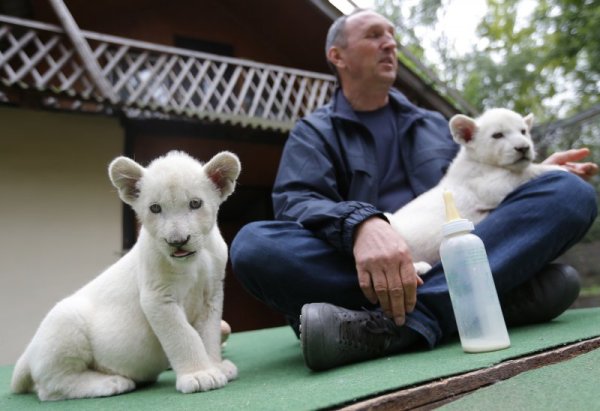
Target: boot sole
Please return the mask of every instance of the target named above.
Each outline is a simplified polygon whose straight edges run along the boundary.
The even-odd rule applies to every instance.
[[[320,370],[320,367],[315,367],[315,357],[311,351],[319,347],[323,344],[322,338],[323,336],[314,335],[312,327],[307,326],[306,321],[309,317],[318,317],[318,313],[314,313],[315,310],[318,311],[321,305],[320,303],[313,303],[311,304],[305,304],[302,308],[300,318],[300,338],[304,360],[307,367],[316,371]],[[310,344],[307,342],[310,341]]]

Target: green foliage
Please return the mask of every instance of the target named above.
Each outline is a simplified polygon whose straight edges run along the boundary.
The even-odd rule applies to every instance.
[[[565,116],[600,102],[600,38],[597,34],[600,26],[600,0],[537,0],[534,11],[525,19],[523,15],[525,0],[487,0],[488,11],[478,28],[479,39],[470,52],[464,55],[457,55],[446,36],[442,32],[434,46],[443,64],[430,65],[442,80],[461,92],[468,102],[480,110],[493,106],[506,106],[521,112],[533,112],[540,121],[546,121]],[[399,0],[375,0],[375,6],[396,25],[402,44],[418,58],[425,60],[425,53],[416,29],[426,27],[433,29],[438,20],[454,0],[428,0],[408,2]]]
[[[491,56],[500,56],[499,72],[490,71],[500,81],[495,99],[501,105],[514,104],[515,108],[530,108],[540,119],[545,120],[571,114],[600,101],[597,94],[600,83],[600,40],[596,34],[600,23],[600,0],[539,0],[527,24],[520,28],[515,25],[515,18],[523,2],[519,0],[488,0],[489,13],[480,25],[478,32],[481,37],[489,39],[489,44],[482,52]],[[563,99],[556,105],[556,94],[568,92]]]

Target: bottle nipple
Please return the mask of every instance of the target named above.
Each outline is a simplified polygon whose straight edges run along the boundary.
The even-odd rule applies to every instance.
[[[448,190],[444,190],[443,195],[445,205],[446,215],[446,221],[448,222],[456,220],[460,220],[461,218],[455,204],[452,192]]]

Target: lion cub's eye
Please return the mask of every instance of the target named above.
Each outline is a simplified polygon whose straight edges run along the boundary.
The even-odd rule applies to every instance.
[[[149,208],[152,213],[157,214],[161,213],[162,209],[160,205],[156,203],[152,204],[151,204]]]
[[[199,209],[202,205],[202,200],[196,199],[192,199],[189,204],[190,209]]]
[[[492,138],[497,139],[504,137],[504,134],[501,132],[497,132],[493,134],[492,133]]]

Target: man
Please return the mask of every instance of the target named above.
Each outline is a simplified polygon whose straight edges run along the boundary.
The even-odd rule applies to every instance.
[[[410,250],[382,214],[394,211],[439,181],[458,150],[449,133],[447,122],[441,115],[413,106],[402,94],[392,88],[398,68],[393,24],[374,11],[362,10],[336,20],[328,33],[326,51],[328,62],[334,67],[340,86],[331,102],[297,123],[286,142],[273,192],[275,221],[251,223],[239,232],[230,248],[234,273],[254,296],[285,315],[300,336],[306,365],[315,371],[390,354],[426,344],[432,348],[457,331],[441,263],[434,266],[423,281],[414,272]],[[474,231],[485,243],[507,323],[513,325],[551,320],[572,304],[579,291],[578,274],[570,267],[549,263],[582,238],[597,214],[594,190],[582,180],[598,172],[594,163],[574,163],[589,154],[586,150],[572,150],[551,156],[546,162],[565,165],[572,173],[550,172],[516,189]]]

